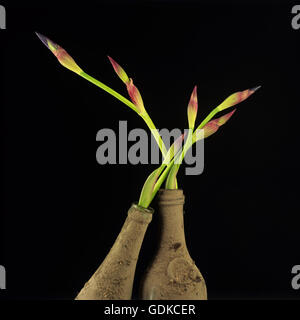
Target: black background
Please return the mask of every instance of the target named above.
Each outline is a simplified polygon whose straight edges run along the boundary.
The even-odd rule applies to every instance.
[[[237,4],[233,2],[205,4],[188,1],[110,2],[91,5],[85,3],[38,5],[26,2],[21,5],[7,4],[7,30],[0,30],[1,54],[2,168],[3,178],[0,263],[7,269],[7,297],[23,299],[73,299],[104,258],[122,226],[131,203],[137,200],[145,179],[156,166],[146,165],[98,165],[94,157],[99,143],[95,142],[96,132],[102,128],[111,128],[117,131],[120,120],[128,120],[128,129],[146,128],[144,122],[130,109],[109,95],[61,66],[35,35],[34,30],[44,34],[65,48],[85,71],[126,96],[126,90],[115,74],[106,56],[110,55],[122,65],[141,91],[147,109],[158,128],[186,128],[186,108],[193,86],[197,83],[199,106],[198,121],[233,92],[261,85],[261,89],[240,105],[231,121],[205,143],[205,170],[201,176],[185,176],[182,169],[177,179],[186,196],[185,230],[189,251],[207,282],[209,299],[241,299],[300,298],[300,292],[291,288],[291,268],[300,262],[299,246],[298,163],[298,133],[300,100],[299,83],[300,66],[299,57],[300,30],[293,30],[291,24],[293,3],[287,5],[282,2]],[[135,298],[139,281],[153,251],[156,226],[155,217],[147,232],[138,264],[134,294]]]

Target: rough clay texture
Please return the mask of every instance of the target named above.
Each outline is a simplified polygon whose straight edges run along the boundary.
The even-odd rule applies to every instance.
[[[153,211],[140,208],[136,205],[132,205],[128,212],[128,215],[124,224],[115,242],[110,251],[100,266],[90,279],[84,286],[77,296],[75,300],[127,300],[131,299],[133,283],[136,265],[142,242],[147,228],[152,219],[152,215]]]
[[[182,190],[160,190],[158,196],[158,214],[160,225],[160,241],[157,253],[142,280],[140,294],[141,299],[148,300],[207,300],[207,293],[205,281],[199,270],[190,256],[186,246],[183,219],[183,212],[184,196]]]

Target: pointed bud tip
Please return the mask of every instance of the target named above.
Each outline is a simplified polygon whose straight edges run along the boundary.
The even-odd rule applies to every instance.
[[[196,107],[198,106],[194,105],[198,103],[197,98],[197,86],[195,86],[192,92],[190,100],[190,104],[191,102],[195,108]]]
[[[250,89],[250,91],[254,92],[253,93],[260,89],[261,87],[262,86],[257,86],[255,87]]]
[[[120,67],[118,63],[112,58],[108,55],[107,56],[108,58],[113,67],[118,74]]]
[[[48,38],[41,34],[37,32],[34,33],[37,35],[37,36],[44,44],[45,45],[49,48],[48,43]]]
[[[51,52],[55,54],[55,51],[61,48],[60,46],[51,40],[47,37],[37,32],[35,32],[38,37],[47,47]]]
[[[195,86],[192,92],[192,94],[191,98],[193,99],[197,99],[197,86]]]
[[[222,125],[228,121],[233,115],[236,111],[238,109],[233,109],[232,111],[226,114],[218,119],[216,119],[218,124],[218,125]],[[218,121],[222,119],[221,123]]]

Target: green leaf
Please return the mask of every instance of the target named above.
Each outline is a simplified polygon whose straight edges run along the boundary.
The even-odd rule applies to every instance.
[[[164,168],[163,164],[162,166],[152,172],[148,177],[143,187],[140,197],[138,205],[145,208],[149,208],[148,207],[156,194],[153,194],[154,187],[157,181],[159,176]]]

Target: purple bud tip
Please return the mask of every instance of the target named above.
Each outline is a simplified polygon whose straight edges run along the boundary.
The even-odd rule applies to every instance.
[[[261,88],[261,86],[257,86],[255,87],[250,89],[250,91],[254,92],[253,93],[257,91],[257,90]]]
[[[45,45],[46,45],[49,50],[48,42],[48,38],[37,32],[34,33],[38,36],[38,37],[44,44]]]

